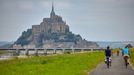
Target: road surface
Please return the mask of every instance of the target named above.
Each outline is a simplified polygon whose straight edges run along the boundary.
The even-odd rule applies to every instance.
[[[102,63],[97,66],[93,71],[91,71],[89,75],[134,75],[134,69],[133,71],[131,67],[130,64],[126,70],[126,68],[124,64],[124,61],[120,53],[120,56],[113,55],[112,60],[112,66],[108,69],[105,63]]]

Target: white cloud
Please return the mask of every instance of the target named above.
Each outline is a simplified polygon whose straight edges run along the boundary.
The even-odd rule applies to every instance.
[[[63,8],[67,9],[71,7],[73,5],[68,1],[55,1],[54,4],[55,7],[59,9],[65,9]],[[52,5],[52,1],[47,1],[49,0],[45,1],[40,1],[39,4],[40,5],[44,7],[45,8],[50,8]]]
[[[110,8],[108,7],[113,8],[117,8],[120,7],[118,8],[123,7],[121,8],[128,7],[126,8],[130,7],[133,7],[134,1],[134,0],[94,0],[94,4],[95,2],[96,7],[103,8]]]
[[[30,10],[34,10],[35,7],[34,2],[30,1],[24,1],[26,0],[22,1],[18,1],[17,4],[18,8],[21,10],[27,11]]]
[[[115,35],[115,33],[119,32],[121,35],[122,33],[127,36],[123,36],[124,38],[126,37],[126,39],[130,40],[134,38],[133,34],[134,22],[133,23],[134,15],[134,0],[53,0],[54,2],[55,10],[56,14],[62,15],[63,19],[67,20],[67,24],[69,24],[71,31],[75,33],[79,33],[79,34],[84,36],[85,38],[90,40],[94,38],[96,38],[96,40],[104,40],[104,38],[99,36],[104,36],[106,40],[117,40],[123,38],[119,35]],[[2,36],[5,34],[10,33],[15,38],[19,37],[20,34],[21,36],[21,32],[26,29],[32,24],[37,24],[41,22],[40,19],[42,20],[42,17],[44,17],[48,16],[51,10],[52,0],[0,0],[0,24],[1,22],[0,28],[0,32],[1,30],[0,36]],[[12,37],[8,35],[7,35],[3,37],[4,40],[5,39],[10,40],[13,38],[4,38],[4,37]],[[109,36],[105,36],[109,34],[111,35]],[[2,37],[0,37],[0,39],[1,41]],[[119,31],[119,27],[121,30]],[[109,29],[108,31],[105,29]],[[89,32],[87,33],[84,32]],[[116,38],[113,37],[118,37]]]
[[[35,2],[28,0],[30,1],[24,0],[15,0],[11,1],[5,0],[6,1],[2,1],[2,3],[0,5],[2,10],[6,12],[10,12],[19,11],[29,11],[34,10],[34,6],[35,8],[34,3]]]
[[[63,8],[67,9],[71,7],[73,5],[71,3],[67,2],[56,2],[55,4],[57,8]]]
[[[43,0],[45,1],[40,1],[38,2],[40,6],[41,6],[45,8],[49,8],[51,5],[51,1],[46,0],[48,1]]]

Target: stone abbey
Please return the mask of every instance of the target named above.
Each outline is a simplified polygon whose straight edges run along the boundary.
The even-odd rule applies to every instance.
[[[73,47],[78,48],[86,48],[93,47],[95,48],[99,46],[94,42],[88,41],[84,39],[79,35],[74,34],[69,30],[69,26],[63,21],[61,16],[55,14],[54,9],[53,3],[52,5],[52,9],[50,14],[50,18],[45,18],[44,17],[43,22],[42,22],[38,25],[32,25],[32,29],[28,29],[28,30],[23,32],[22,34],[17,40],[14,44],[16,45],[23,46],[21,47],[27,46],[29,48],[69,48]]]
[[[52,6],[52,10],[50,14],[50,18],[45,18],[42,20],[44,21],[39,24],[41,25],[33,25],[32,28],[32,35],[34,43],[38,42],[38,40],[37,40],[40,35],[46,36],[50,36],[48,35],[52,33],[59,34],[64,34],[68,32],[69,32],[69,26],[61,19],[63,18],[55,14],[53,4]]]

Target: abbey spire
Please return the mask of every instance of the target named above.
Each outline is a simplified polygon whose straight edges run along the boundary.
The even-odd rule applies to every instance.
[[[54,8],[53,1],[52,4],[52,8],[50,16],[52,19],[55,15]]]

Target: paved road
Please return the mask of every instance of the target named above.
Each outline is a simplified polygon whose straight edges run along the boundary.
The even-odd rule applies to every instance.
[[[106,65],[106,64],[103,63],[98,65],[96,68],[97,69],[95,69],[88,75],[134,75],[134,69],[133,71],[131,67],[130,64],[126,70],[126,68],[124,64],[124,63],[123,59],[121,55],[119,56],[114,55],[112,58],[112,66],[108,69]]]

